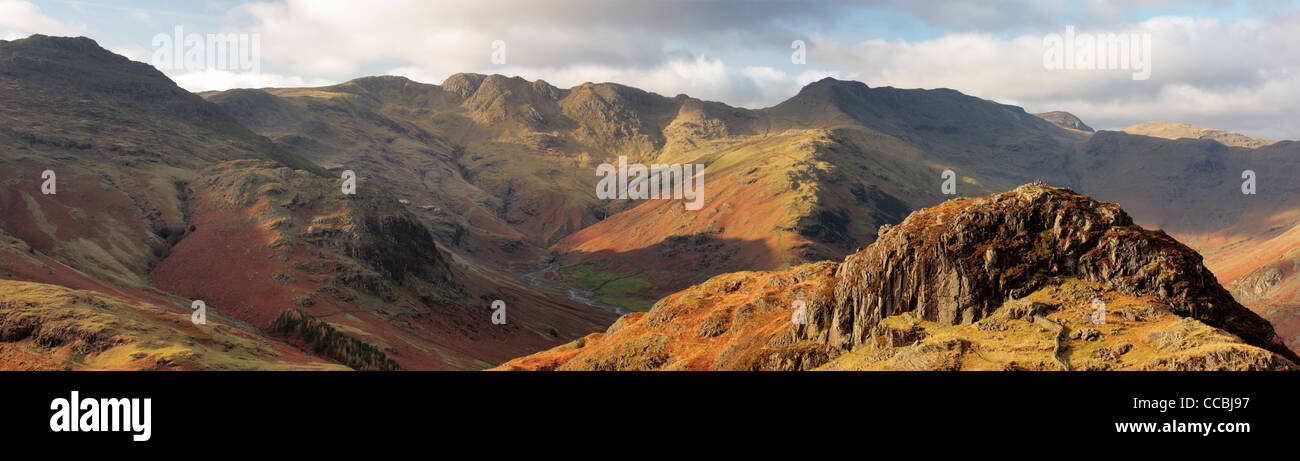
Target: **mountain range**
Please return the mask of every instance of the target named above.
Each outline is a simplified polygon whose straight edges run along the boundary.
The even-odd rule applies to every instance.
[[[87,38],[32,37],[0,43],[0,244],[0,368],[365,369],[663,369],[1290,368],[1300,343],[1300,201],[1300,144],[1185,126],[1144,124],[1121,131],[1096,131],[1065,111],[1037,114],[947,89],[899,89],[831,79],[817,80],[777,106],[751,110],[680,95],[669,97],[614,83],[586,83],[570,88],[498,75],[456,74],[437,86],[392,76],[366,77],[327,87],[186,92],[150,66],[109,53]],[[680,200],[603,200],[596,197],[597,166],[622,156],[639,164],[705,164],[705,208],[690,212]],[[928,271],[885,277],[899,296],[865,298],[842,280],[878,280],[890,261]],[[1059,360],[1036,331],[1044,324],[1090,337]],[[1124,322],[1096,329],[1078,320],[1078,306],[1102,298]],[[959,302],[916,298],[936,286],[955,287]],[[793,325],[786,306],[796,298],[807,302],[808,323]],[[188,322],[194,299],[210,308],[206,326]],[[984,245],[1007,248],[992,264],[963,260],[989,251]],[[357,175],[356,195],[339,193],[344,171]],[[45,170],[57,173],[57,194],[41,193]],[[498,299],[508,307],[505,325],[490,321]],[[1251,170],[1257,193],[1242,194],[1244,171]],[[956,194],[943,193],[946,171],[953,171]],[[977,216],[981,226],[966,226],[951,216]],[[1058,187],[1017,189],[1036,179]],[[898,304],[850,308],[870,299]],[[931,232],[941,243],[908,240]]]

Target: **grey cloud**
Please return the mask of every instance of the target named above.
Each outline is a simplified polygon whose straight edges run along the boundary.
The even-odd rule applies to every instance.
[[[994,3],[957,0],[926,2],[883,0],[867,2],[612,2],[589,0],[503,3],[482,1],[433,2],[398,0],[357,10],[353,4],[290,0],[285,4],[257,4],[240,8],[263,36],[264,54],[271,72],[337,80],[392,70],[433,84],[456,72],[496,72],[544,79],[561,87],[588,81],[615,81],[670,95],[681,93],[748,107],[771,105],[791,96],[811,74],[863,80],[872,86],[949,87],[980,97],[1019,104],[1035,111],[1068,110],[1100,128],[1153,120],[1193,122],[1255,135],[1295,138],[1297,129],[1270,107],[1300,105],[1293,76],[1300,74],[1300,57],[1287,48],[1300,40],[1300,17],[1292,4],[1265,2],[1251,4],[1269,14],[1238,23],[1170,18],[1130,24],[1131,12],[1164,5],[1164,0],[1102,0]],[[1042,33],[1061,32],[1066,20],[1088,33],[1148,31],[1155,37],[1152,80],[1135,82],[1120,73],[1048,72],[1041,65]],[[949,33],[935,39],[909,42],[888,39],[841,44],[831,32],[863,13],[862,8],[892,8]],[[809,44],[809,66],[788,66],[789,45],[792,38],[804,38]],[[508,42],[508,66],[489,64],[489,43],[497,38]],[[773,62],[753,62],[770,51]],[[1222,8],[1220,2],[1208,0],[1202,4]]]

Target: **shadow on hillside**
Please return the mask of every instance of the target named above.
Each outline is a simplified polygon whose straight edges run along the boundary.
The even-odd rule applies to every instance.
[[[645,281],[649,285],[636,290],[636,296],[647,299],[657,299],[724,273],[753,270],[772,270],[784,267],[789,255],[780,254],[761,240],[752,240],[714,237],[706,232],[682,236],[673,236],[643,248],[622,252],[607,250],[592,252],[577,251],[563,254],[556,258],[559,265],[566,268],[589,264],[591,271],[613,279],[634,278]]]

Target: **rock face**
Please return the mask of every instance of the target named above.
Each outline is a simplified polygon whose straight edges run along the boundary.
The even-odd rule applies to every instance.
[[[825,344],[834,351],[850,351],[888,334],[880,320],[907,312],[928,321],[951,325],[973,323],[987,317],[1006,300],[1023,297],[1061,278],[1077,278],[1126,295],[1148,297],[1164,303],[1176,315],[1193,318],[1239,336],[1249,344],[1268,349],[1294,361],[1296,356],[1276,341],[1272,325],[1235,301],[1202,264],[1200,255],[1160,231],[1138,228],[1119,206],[1090,199],[1067,189],[1024,185],[1013,191],[975,199],[956,199],[912,215],[899,225],[881,230],[879,240],[866,249],[847,258],[809,304],[808,323],[797,327],[797,337]]]
[[[1051,111],[1053,112],[1039,113],[1034,115],[1050,122],[1060,127],[1088,132],[1094,132],[1095,130],[1086,124],[1076,116],[1070,113],[1061,111]]]

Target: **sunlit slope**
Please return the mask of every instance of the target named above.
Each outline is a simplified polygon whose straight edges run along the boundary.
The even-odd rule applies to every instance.
[[[1239,249],[1221,251],[1215,258],[1207,260],[1207,264],[1220,267],[1216,274],[1242,303],[1250,307],[1272,322],[1289,347],[1300,351],[1300,224],[1277,236],[1265,241],[1239,245]]]
[[[813,261],[840,258],[873,240],[880,225],[899,222],[912,208],[941,200],[937,181],[941,170],[909,162],[881,151],[871,140],[872,135],[861,130],[789,130],[769,136],[755,136],[736,143],[692,151],[696,158],[673,157],[686,163],[706,165],[703,209],[688,211],[684,200],[648,200],[574,234],[553,245],[563,265],[587,264],[599,279],[635,273],[628,277],[645,282],[632,296],[652,302],[665,292],[679,289],[718,273],[759,268],[781,268]]]
[[[760,110],[734,108],[681,95],[670,98],[609,82],[560,89],[546,83],[494,75],[459,74],[436,86],[394,77],[371,77],[325,88],[240,90],[204,95],[259,132],[300,155],[390,184],[453,253],[482,270],[505,268],[500,281],[547,265],[556,254],[562,267],[553,277],[629,308],[645,308],[663,295],[722,272],[746,269],[777,269],[804,262],[838,258],[871,241],[879,224],[897,222],[906,211],[939,203],[943,170],[954,171],[958,196],[980,195],[1041,179],[1123,204],[1140,224],[1165,229],[1206,255],[1208,264],[1226,282],[1268,263],[1235,256],[1271,249],[1252,250],[1297,224],[1294,142],[1282,142],[1246,149],[1229,138],[1177,139],[1168,130],[1140,131],[1148,136],[1105,131],[1094,134],[1070,114],[1029,114],[1021,109],[948,90],[880,88],[831,79],[813,82],[783,104]],[[679,201],[604,201],[595,197],[596,167],[622,156],[642,164],[692,163],[707,166],[706,203],[703,212],[687,212]],[[1240,195],[1241,172],[1256,171],[1259,195]]]
[[[886,229],[876,242],[839,263],[827,262],[798,266],[780,272],[742,272],[722,275],[661,300],[648,312],[628,314],[605,331],[547,351],[512,360],[498,369],[571,370],[1256,370],[1294,370],[1296,355],[1281,345],[1271,325],[1233,300],[1201,264],[1199,255],[1161,232],[1138,228],[1118,206],[1089,199],[1065,189],[1029,186],[981,198],[954,200],[913,213],[899,225]],[[1098,304],[1104,306],[1104,319],[1097,317]]]
[[[347,370],[341,365],[307,355],[295,348],[270,340],[244,325],[214,314],[202,325],[192,323],[190,312],[143,302],[128,302],[93,291],[75,290],[55,285],[0,279],[0,324],[5,326],[0,338],[0,369],[15,370]]]
[[[706,202],[702,211],[686,211],[681,201],[649,200],[563,239],[554,246],[564,265],[584,264],[583,271],[567,279],[602,294],[613,283],[635,281],[633,293],[607,293],[609,297],[636,298],[643,307],[665,294],[720,273],[739,270],[776,269],[806,262],[839,259],[874,240],[878,226],[897,223],[911,210],[932,205],[952,196],[943,194],[944,171],[951,170],[957,195],[983,195],[995,188],[1008,188],[1039,178],[1059,177],[1073,150],[1086,139],[1086,134],[1068,131],[1021,110],[948,90],[907,90],[868,87],[860,83],[827,79],[806,86],[798,95],[775,107],[747,113],[747,119],[706,119],[705,125],[725,127],[741,122],[740,134],[755,126],[753,133],[693,141],[693,149],[665,150],[652,162],[706,165]]]
[[[1222,130],[1203,128],[1181,123],[1148,122],[1128,127],[1121,131],[1128,133],[1170,139],[1180,139],[1184,138],[1212,140],[1228,146],[1251,148],[1258,148],[1277,142],[1273,140],[1246,136],[1241,134]]]

